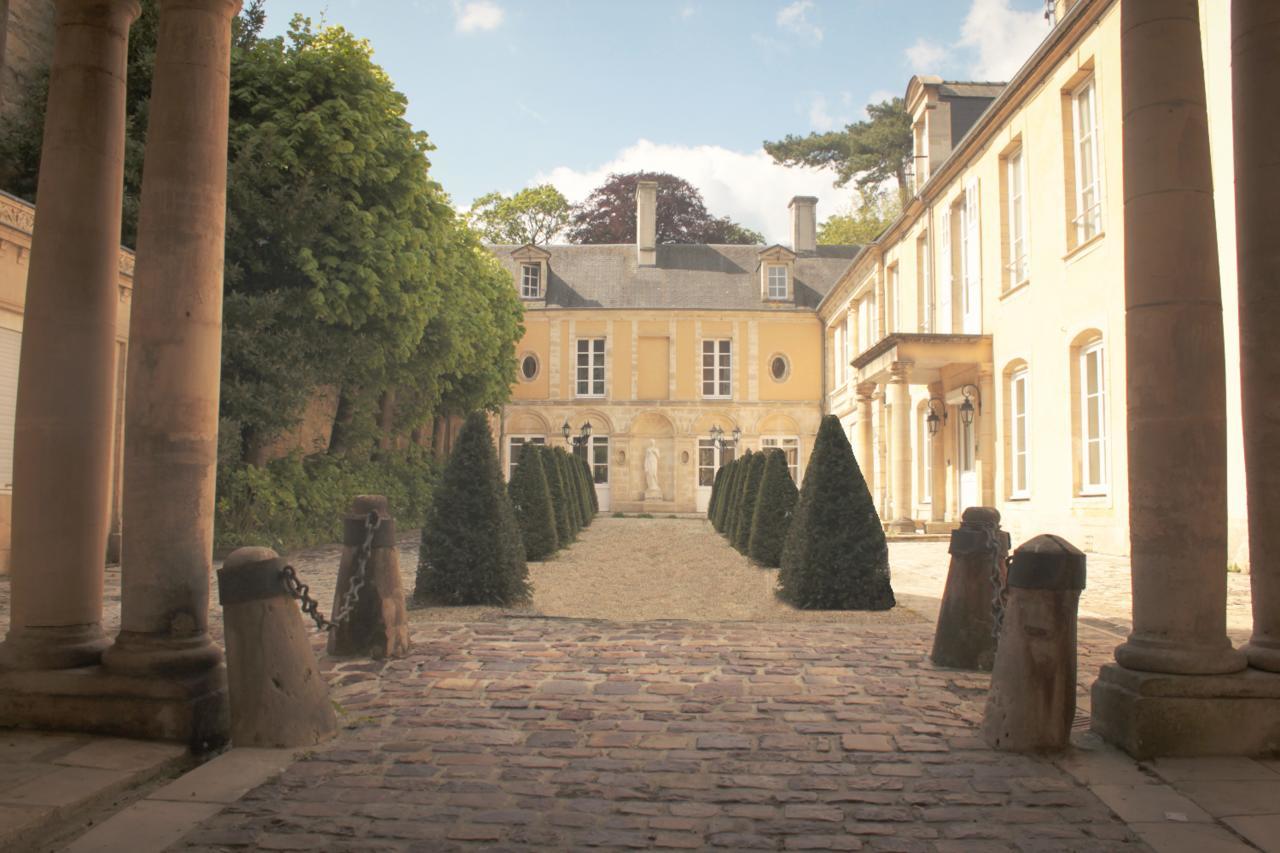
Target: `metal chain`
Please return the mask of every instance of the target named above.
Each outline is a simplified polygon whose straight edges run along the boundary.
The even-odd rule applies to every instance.
[[[375,533],[383,521],[376,511],[370,511],[365,520],[365,537],[355,553],[355,567],[350,584],[342,600],[342,604],[331,621],[318,612],[319,603],[309,596],[309,586],[302,582],[291,564],[282,568],[282,580],[287,592],[299,602],[304,613],[312,618],[320,630],[329,631],[346,622],[354,612],[359,600],[360,593],[366,582],[366,570],[372,552]]]
[[[991,608],[993,620],[993,637],[998,641],[1002,626],[1004,613],[1008,595],[1007,574],[1012,561],[1003,537],[998,534],[998,527],[993,525],[986,528],[988,540],[988,550],[992,555],[991,583],[992,587],[992,594]]]

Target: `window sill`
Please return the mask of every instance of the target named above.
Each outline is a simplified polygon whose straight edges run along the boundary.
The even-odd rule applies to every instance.
[[[1106,236],[1105,231],[1099,231],[1098,233],[1086,241],[1077,245],[1062,256],[1063,261],[1069,263],[1088,253],[1102,241]]]
[[[703,395],[700,399],[711,401],[732,401],[733,399],[732,395],[726,395],[722,396],[718,395]]]
[[[575,394],[574,397],[576,399],[589,399],[598,400],[603,399],[607,396],[604,394]]]
[[[1031,283],[1029,278],[1028,278],[1006,289],[999,295],[998,299],[1003,300],[1027,288]]]
[[[1007,499],[1008,502],[1029,502],[1031,499],[1031,495],[1027,492],[1022,494],[1010,495]]]
[[[1080,491],[1074,496],[1077,500],[1081,500],[1093,502],[1106,499],[1110,497],[1109,490],[1100,490]]]

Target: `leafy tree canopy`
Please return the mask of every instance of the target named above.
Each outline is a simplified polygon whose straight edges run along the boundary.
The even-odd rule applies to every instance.
[[[584,201],[574,208],[567,235],[570,242],[586,244],[624,244],[636,241],[636,184],[641,180],[657,181],[656,234],[658,243],[711,244],[763,244],[762,235],[724,217],[716,217],[709,213],[699,191],[685,180],[667,173],[634,172],[623,174],[613,174]]]
[[[902,210],[898,194],[885,192],[882,188],[859,188],[859,198],[850,213],[835,213],[819,226],[817,240],[819,244],[843,245],[863,245],[872,241],[897,218]]]
[[[492,192],[479,197],[473,203],[467,216],[469,224],[488,242],[523,245],[550,243],[561,237],[570,219],[571,208],[564,196],[553,185],[546,184],[521,190],[509,197],[499,192]]]
[[[903,203],[909,198],[907,176],[911,163],[913,140],[911,121],[902,98],[895,98],[867,106],[868,119],[847,125],[843,130],[809,134],[805,136],[789,135],[778,141],[764,143],[765,150],[779,163],[790,166],[833,167],[838,175],[835,186],[845,186],[853,179],[860,188],[875,188],[890,179],[895,180]]]

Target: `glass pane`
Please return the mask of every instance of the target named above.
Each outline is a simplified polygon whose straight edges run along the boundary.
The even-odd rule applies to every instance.
[[[719,371],[719,378],[722,383],[726,383],[730,381],[731,375],[731,370],[727,367],[722,367]]]
[[[603,396],[604,392],[604,385],[603,381],[597,381],[593,387],[593,394],[599,396]]]
[[[603,356],[605,348],[605,339],[595,339],[593,342],[593,348],[595,352],[601,356]]]
[[[1097,484],[1101,482],[1101,443],[1096,441],[1090,441],[1088,444],[1088,466],[1086,479],[1089,484]]]
[[[1025,491],[1027,482],[1027,460],[1025,454],[1019,454],[1017,461],[1016,488],[1020,491]]]
[[[1089,395],[1094,395],[1098,393],[1098,351],[1094,350],[1086,353],[1084,361],[1085,363],[1085,371],[1086,393]]]
[[[1086,437],[1089,439],[1095,439],[1101,436],[1100,427],[1100,423],[1099,398],[1095,396],[1087,398],[1086,405],[1087,412],[1086,417]]]
[[[702,446],[700,443],[699,452],[699,466],[706,467],[714,467],[714,447]]]
[[[716,344],[715,341],[709,340],[705,340],[702,342],[703,354],[710,354],[714,353]]]
[[[715,392],[715,385],[713,380],[703,381],[702,392],[704,396],[714,396]]]

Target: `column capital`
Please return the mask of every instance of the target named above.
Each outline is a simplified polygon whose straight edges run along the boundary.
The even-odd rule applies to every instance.
[[[140,14],[140,0],[55,0],[55,22],[59,25],[71,23],[89,23],[116,18],[118,23],[123,25],[125,31]]]
[[[877,383],[873,382],[865,382],[857,385],[855,390],[858,399],[863,402],[871,402],[877,390]]]
[[[905,384],[909,383],[909,374],[915,363],[911,361],[895,361],[890,366],[891,382]]]

